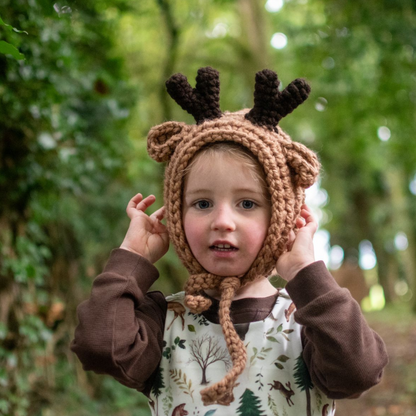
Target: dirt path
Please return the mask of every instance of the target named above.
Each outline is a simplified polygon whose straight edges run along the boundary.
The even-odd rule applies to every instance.
[[[368,322],[373,329],[381,335],[387,346],[390,360],[381,383],[357,400],[343,400],[337,402],[337,416],[416,416],[416,317],[399,310],[390,310],[367,315]]]

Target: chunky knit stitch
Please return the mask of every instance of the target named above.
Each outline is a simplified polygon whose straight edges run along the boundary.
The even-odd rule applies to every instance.
[[[236,290],[251,282],[269,275],[274,267],[278,258],[286,249],[290,231],[294,229],[304,200],[304,190],[315,182],[320,168],[316,155],[300,143],[293,142],[289,136],[276,126],[279,121],[291,112],[307,98],[310,88],[306,81],[299,79],[291,82],[281,93],[278,88],[279,83],[276,73],[265,69],[256,75],[254,108],[233,113],[221,112],[219,105],[219,73],[210,67],[200,69],[193,89],[182,74],[173,75],[166,83],[169,93],[181,107],[195,117],[197,124],[193,125],[170,121],[151,128],[148,137],[148,154],[158,162],[169,162],[165,172],[164,198],[169,236],[181,260],[190,273],[185,289],[186,295],[185,302],[192,312],[199,313],[209,308],[210,302],[202,293],[208,289],[220,289],[221,295],[219,315],[228,349],[234,366],[222,381],[201,391],[204,404],[217,403],[226,405],[234,400],[232,391],[238,377],[244,369],[246,362],[246,351],[230,320],[229,309]],[[257,257],[245,275],[240,278],[231,276],[227,278],[214,275],[204,270],[193,255],[187,242],[182,223],[183,173],[193,158],[203,147],[217,142],[234,142],[249,150],[263,167],[271,201],[271,219],[266,238]]]

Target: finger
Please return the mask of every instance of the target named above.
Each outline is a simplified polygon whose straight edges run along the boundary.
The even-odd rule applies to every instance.
[[[302,217],[298,217],[296,220],[296,227],[299,229],[305,226],[306,222],[304,218]]]
[[[164,216],[165,218],[165,213],[166,211],[164,206],[154,212],[151,216],[153,218],[157,219],[159,221],[163,220]]]
[[[165,216],[165,207],[161,207],[150,216],[153,223],[154,231],[155,232],[161,235],[165,233],[166,233],[166,226],[161,222]]]
[[[306,205],[304,205],[301,210],[301,216],[305,221],[305,225],[307,225],[309,223],[314,222],[316,221],[314,216],[310,210]]]
[[[292,232],[290,232],[288,241],[287,246],[287,250],[290,251],[291,251],[293,244],[296,238],[296,236],[293,230],[290,231]]]
[[[306,211],[309,215],[313,215],[313,211],[308,205],[304,204],[301,207],[301,211]]]
[[[141,193],[138,193],[129,201],[127,206],[126,209],[127,214],[130,219],[132,219],[134,216],[136,211],[136,207],[138,203],[142,200],[143,197]]]
[[[154,195],[149,195],[149,196],[145,198],[136,205],[136,210],[144,211],[148,208],[155,202],[156,198]]]
[[[130,209],[131,208],[135,208],[137,204],[141,201],[143,197],[141,193],[139,193],[132,197],[128,203],[126,210]]]
[[[316,231],[318,228],[318,224],[315,218],[310,211],[304,210],[302,210],[301,214],[303,215],[302,216],[305,220],[305,224],[303,228],[307,229],[313,235]]]

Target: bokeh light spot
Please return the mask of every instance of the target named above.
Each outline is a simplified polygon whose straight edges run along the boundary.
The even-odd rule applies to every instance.
[[[407,235],[403,232],[398,232],[395,237],[394,240],[395,248],[400,251],[403,251],[407,249],[408,247],[408,240]]]
[[[378,127],[377,134],[380,140],[384,141],[388,141],[389,140],[391,136],[391,132],[389,128],[385,126]]]
[[[376,256],[371,242],[367,240],[364,240],[360,242],[359,247],[359,263],[360,267],[364,270],[368,270],[372,269],[376,266],[377,262]]]
[[[287,38],[285,34],[283,33],[278,32],[278,33],[273,34],[271,41],[271,46],[276,49],[282,49],[286,47],[287,43]]]
[[[268,12],[274,13],[280,11],[284,4],[284,1],[282,0],[268,0],[266,3],[265,7]]]

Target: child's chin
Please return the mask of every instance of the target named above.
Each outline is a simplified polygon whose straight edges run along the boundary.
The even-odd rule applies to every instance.
[[[244,276],[245,275],[247,271],[243,272],[241,271],[243,270],[226,270],[228,271],[216,270],[213,269],[210,271],[211,270],[207,270],[208,272],[224,278],[229,277],[236,277],[240,278]]]

